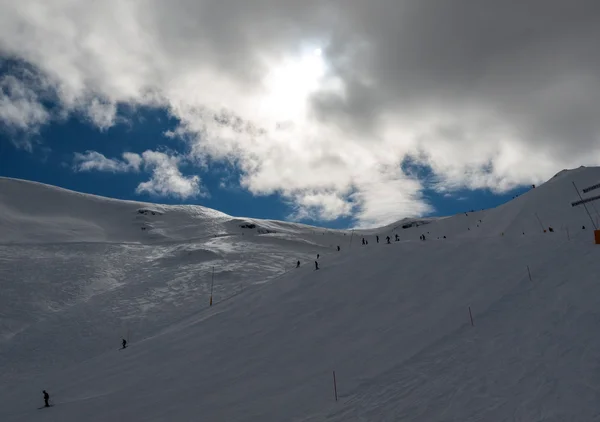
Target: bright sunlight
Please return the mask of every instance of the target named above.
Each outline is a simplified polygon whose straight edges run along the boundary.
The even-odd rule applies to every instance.
[[[308,96],[318,90],[325,74],[325,63],[322,56],[322,50],[318,48],[299,57],[289,59],[272,69],[263,81],[266,89],[266,96],[262,104],[262,111],[271,117],[275,117],[278,120],[296,120],[301,119],[305,116]]]

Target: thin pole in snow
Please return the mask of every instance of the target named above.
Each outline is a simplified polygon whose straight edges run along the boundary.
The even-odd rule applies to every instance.
[[[212,306],[213,300],[213,295],[214,277],[214,265],[212,268],[212,277],[211,286],[210,299],[209,306]]]
[[[528,273],[530,281],[532,281],[532,279],[529,266],[527,266]]]
[[[542,230],[543,231],[544,231],[544,227],[537,213],[535,213],[535,215],[539,222],[541,226]]]
[[[597,228],[596,224],[593,219],[585,203],[581,204],[583,205],[595,229],[597,230]],[[577,192],[579,197],[580,197],[581,201],[583,201],[583,199],[579,191],[574,182],[572,182],[573,185]]]
[[[333,376],[334,390],[335,400],[338,401],[337,388],[336,378],[335,371],[333,371]]]
[[[471,325],[474,326],[473,316],[472,315],[471,308],[469,305],[469,313],[470,317]]]

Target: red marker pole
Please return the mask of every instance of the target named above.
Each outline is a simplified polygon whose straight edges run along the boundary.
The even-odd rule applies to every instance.
[[[334,388],[335,400],[338,401],[337,389],[336,378],[335,371],[333,371],[333,378]]]
[[[469,305],[469,313],[470,317],[471,325],[474,326],[474,323],[471,310],[471,308]]]

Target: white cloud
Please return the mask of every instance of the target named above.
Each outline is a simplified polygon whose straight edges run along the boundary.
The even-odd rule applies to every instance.
[[[145,168],[151,170],[152,175],[150,180],[139,185],[136,190],[137,193],[146,193],[157,196],[172,196],[184,199],[199,196],[206,196],[209,194],[202,188],[200,179],[197,175],[191,176],[184,176],[179,169],[179,165],[181,160],[179,157],[171,156],[164,153],[152,151],[145,151],[142,155]]]
[[[335,10],[330,2],[279,0],[209,2],[204,0],[126,1],[0,0],[0,51],[34,65],[51,88],[62,113],[81,112],[103,130],[118,122],[117,104],[165,107],[182,125],[164,135],[184,139],[191,153],[184,161],[200,166],[209,161],[226,161],[241,170],[241,185],[256,195],[279,193],[294,204],[296,218],[332,219],[353,214],[361,225],[374,225],[432,210],[422,196],[423,182],[398,170],[407,155],[418,157],[419,163],[432,169],[434,187],[440,191],[487,188],[500,193],[519,184],[538,183],[562,168],[598,163],[600,86],[594,52],[599,13],[587,12],[584,20],[575,19],[580,9],[573,5],[573,15],[564,15],[556,2],[544,0],[545,18],[524,17],[512,2],[481,1],[463,8],[417,0],[399,2],[350,0]],[[144,158],[137,164],[154,174],[138,191],[187,197],[204,194],[199,178],[183,176],[178,168],[185,159],[166,155]],[[0,106],[0,118],[22,128],[36,128],[50,119],[33,88],[21,84]],[[132,161],[92,157],[89,165],[117,171],[132,171]],[[482,34],[480,18],[491,22]],[[526,31],[531,18],[537,31]],[[522,37],[506,36],[512,33],[527,34]]]
[[[407,177],[398,170],[386,169],[379,173],[378,179],[366,182],[361,189],[351,195],[352,199],[360,205],[358,215],[358,226],[365,228],[390,224],[398,220],[398,215],[405,217],[413,217],[420,216],[433,211],[432,206],[427,203],[421,195],[422,185],[418,180]]]
[[[32,80],[26,81],[19,79],[12,75],[6,75],[0,78],[0,122],[6,127],[24,131],[37,132],[40,126],[48,122],[50,118],[50,114],[43,105],[38,95],[39,87],[32,84]]]
[[[295,210],[288,218],[292,220],[305,220],[322,221],[333,220],[337,218],[350,216],[353,209],[353,204],[348,200],[336,193],[306,192],[299,193],[293,195],[293,206]]]
[[[98,129],[104,130],[113,126],[115,122],[117,110],[116,104],[112,103],[102,102],[97,98],[93,98],[89,106],[85,107],[84,109],[87,115]]]
[[[79,153],[74,153],[74,170],[81,172],[92,171],[99,171],[116,173],[135,172],[139,171],[142,159],[138,154],[126,152],[122,156],[124,160],[113,159],[109,159],[102,154],[95,151],[87,151],[83,154]]]
[[[108,158],[97,151],[87,151],[83,154],[79,153],[74,153],[73,167],[74,171],[83,172],[96,171],[117,173],[138,172],[142,169],[151,173],[151,177],[148,181],[140,183],[136,189],[137,194],[147,193],[154,196],[163,197],[171,196],[177,198],[186,199],[198,196],[208,196],[207,191],[202,187],[199,176],[184,176],[179,168],[183,161],[182,157],[168,154],[161,152],[147,150],[141,154],[127,152],[122,155],[122,159]]]

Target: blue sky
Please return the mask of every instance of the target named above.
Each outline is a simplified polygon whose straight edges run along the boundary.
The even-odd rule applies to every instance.
[[[139,153],[148,150],[185,151],[186,145],[181,140],[167,137],[164,133],[177,127],[178,121],[160,109],[140,108],[136,110],[122,110],[123,121],[106,130],[100,130],[81,116],[73,115],[65,121],[53,123],[42,127],[39,134],[25,134],[12,131],[0,131],[0,176],[4,176],[41,182],[77,191],[115,198],[171,204],[196,204],[216,209],[231,215],[286,220],[294,207],[280,194],[254,195],[238,185],[239,171],[215,162],[202,169],[190,165],[179,167],[184,176],[199,174],[210,195],[204,197],[184,198],[169,196],[159,196],[146,193],[136,193],[136,187],[148,178],[148,171],[142,171],[138,173],[82,172],[75,171],[73,167],[73,154],[93,150],[108,158],[119,157],[125,151]],[[486,189],[472,190],[460,189],[447,196],[433,189],[423,189],[424,198],[435,210],[427,215],[439,216],[449,215],[467,210],[494,207],[525,191],[522,187],[498,196]],[[305,219],[300,221],[331,228],[345,228],[354,224],[353,217],[343,217],[329,221]],[[419,178],[427,180],[432,174],[426,167],[412,166],[419,174]],[[19,148],[14,143],[25,138],[33,145],[32,149]],[[220,186],[224,176],[229,182],[228,186]]]

